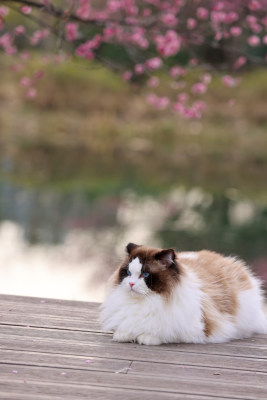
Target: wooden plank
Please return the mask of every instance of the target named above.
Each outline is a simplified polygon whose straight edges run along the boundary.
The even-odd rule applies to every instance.
[[[262,399],[266,400],[267,396],[267,389],[266,385],[255,385],[244,383],[241,385],[216,381],[216,383],[195,379],[192,375],[188,381],[178,376],[174,378],[164,377],[149,377],[142,375],[120,374],[80,370],[82,371],[64,369],[31,367],[14,364],[13,366],[0,364],[1,379],[10,379],[10,375],[14,369],[18,372],[13,377],[14,381],[18,380],[29,381],[27,380],[54,383],[76,384],[82,386],[85,384],[105,388],[109,388],[113,387],[128,390],[137,390],[147,392],[177,393],[181,394],[186,393],[191,395],[194,394],[213,396],[219,394],[223,397],[231,397],[236,399],[249,400]]]
[[[203,366],[199,367],[179,365],[173,365],[161,363],[141,362],[126,360],[118,360],[103,358],[91,357],[90,359],[80,356],[71,356],[32,352],[25,352],[9,350],[0,350],[0,357],[1,363],[9,364],[29,365],[43,367],[52,367],[82,370],[91,370],[118,373],[131,373],[158,376],[173,376],[188,377],[190,374],[195,377],[201,379],[207,379],[213,382],[217,380],[238,383],[248,382],[258,384],[265,383],[267,379],[267,371],[263,372],[237,371],[229,370],[224,368],[208,367]]]
[[[10,314],[1,312],[0,317],[0,326],[6,325],[8,326],[12,325],[24,327],[38,327],[46,328],[63,329],[66,331],[71,331],[92,332],[106,334],[110,333],[101,331],[101,324],[95,319],[89,316],[82,319],[64,318],[55,316],[37,315],[31,315],[27,314],[23,315],[19,313]],[[214,346],[232,346],[252,347],[263,348],[267,351],[267,335],[260,337],[256,335],[250,338],[239,340],[235,340],[228,343],[221,344],[217,344]],[[182,349],[182,344],[178,344],[180,352]],[[186,350],[189,350],[189,344],[186,344]],[[171,350],[175,352],[175,349]]]
[[[197,394],[196,395],[172,393],[155,392],[142,392],[141,395],[139,390],[129,389],[125,393],[125,389],[109,387],[111,388],[104,388],[87,385],[82,386],[73,384],[57,383],[41,382],[28,380],[26,384],[23,382],[15,382],[11,380],[7,380],[3,382],[0,377],[0,392],[5,400],[58,400],[66,399],[75,400],[85,399],[104,400],[132,400],[140,399],[145,400],[167,400],[171,399],[184,400],[211,400],[211,397]],[[217,400],[224,400],[227,398],[219,396],[214,396],[212,397]]]
[[[66,306],[59,304],[35,303],[16,303],[4,302],[0,304],[0,315],[2,312],[7,313],[12,313],[16,312],[22,314],[42,315],[51,316],[71,317],[81,319],[88,316],[93,317],[98,317],[99,313],[99,309],[100,305],[96,303],[92,303],[87,303],[87,308],[80,309],[75,307]],[[92,304],[94,304],[93,308]]]
[[[148,377],[153,376],[163,377],[163,376],[176,378],[177,377],[187,380],[192,379],[208,380],[212,385],[216,382],[225,382],[226,385],[230,382],[236,384],[242,384],[245,382],[249,382],[249,384],[262,385],[266,385],[267,379],[267,371],[263,372],[245,371],[231,370],[223,368],[209,367],[202,367],[183,365],[173,365],[162,363],[143,362],[133,361],[131,365],[131,368],[127,374],[135,374],[139,375],[142,374]]]
[[[53,299],[47,298],[43,298],[26,296],[6,295],[0,294],[0,303],[2,304],[5,302],[16,305],[27,304],[40,304],[38,303],[49,305],[53,305],[57,308],[58,306],[76,308],[81,310],[82,309],[88,309],[88,307],[91,309],[98,308],[100,303],[82,301],[70,300]],[[41,302],[45,301],[45,303]]]
[[[90,316],[81,320],[69,318],[56,317],[43,315],[39,315],[33,316],[28,314],[22,315],[20,313],[8,314],[3,314],[0,318],[0,325],[25,326],[37,327],[50,328],[69,330],[86,331],[101,332],[101,327],[99,322],[94,322],[90,317]]]
[[[140,374],[148,376],[154,376],[181,377],[187,379],[191,376],[197,379],[208,380],[214,383],[216,380],[220,381],[238,383],[249,382],[253,384],[265,384],[267,380],[267,373],[242,371],[235,371],[222,368],[210,367],[199,367],[179,365],[173,365],[161,363],[141,362],[122,360],[117,360],[93,357],[89,359],[81,356],[71,356],[50,354],[34,352],[26,352],[7,350],[0,350],[0,359],[2,364],[12,364],[45,367],[63,368],[90,371],[92,370],[97,371],[117,373]]]
[[[4,335],[0,335],[0,348],[5,349],[23,351],[35,351],[44,353],[55,354],[75,355],[89,357],[109,358],[121,360],[148,361],[157,363],[161,362],[170,364],[202,366],[231,369],[252,371],[257,372],[265,372],[267,369],[267,359],[261,359],[219,355],[187,353],[166,351],[156,352],[154,347],[148,347],[131,344],[126,345],[115,343],[105,345],[79,342],[68,343],[54,340],[44,339],[35,339],[20,337],[9,337]]]
[[[10,364],[29,365],[42,367],[69,368],[80,370],[91,370],[118,373],[127,373],[131,363],[133,363],[129,360],[121,360],[104,358],[80,356],[59,354],[52,354],[36,352],[28,352],[13,350],[4,350],[0,348],[0,359],[2,364]]]
[[[61,342],[85,342],[89,344],[98,344],[115,345],[115,343],[111,341],[111,335],[107,334],[87,332],[63,331],[55,329],[44,329],[19,327],[6,326],[2,326],[0,339],[6,335],[10,338],[14,338],[17,336],[23,336],[24,338],[37,339],[44,339],[51,340],[56,339]],[[159,353],[163,351],[168,351],[174,353],[191,353],[200,354],[229,355],[239,357],[247,357],[265,359],[267,360],[267,346],[258,347],[255,341],[251,346],[243,346],[241,341],[233,347],[226,344],[208,344],[204,345],[192,344],[174,344],[157,346],[153,346],[153,351]],[[122,343],[119,345],[127,351],[132,344],[130,343]],[[150,351],[148,346],[139,346],[139,348],[146,352]]]

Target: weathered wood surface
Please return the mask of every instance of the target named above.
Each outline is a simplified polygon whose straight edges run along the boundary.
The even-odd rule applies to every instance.
[[[239,399],[246,400],[267,399],[267,336],[259,335],[249,339],[224,344],[200,345],[185,344],[154,346],[142,346],[130,343],[124,344],[112,342],[111,334],[102,332],[98,319],[98,304],[94,303],[78,302],[0,295],[0,400],[19,400],[106,399],[151,399],[155,400],[176,399],[202,400],[219,399]]]

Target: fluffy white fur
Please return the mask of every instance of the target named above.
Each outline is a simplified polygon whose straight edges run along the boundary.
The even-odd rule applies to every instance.
[[[162,296],[150,290],[140,275],[142,265],[137,257],[128,266],[132,276],[127,276],[121,283],[111,288],[102,306],[101,319],[105,330],[114,332],[113,340],[123,342],[136,341],[141,344],[156,345],[163,343],[185,342],[198,343],[214,343],[223,342],[233,339],[248,337],[253,333],[266,332],[266,319],[262,307],[262,299],[259,281],[255,278],[251,277],[252,289],[242,291],[239,296],[239,310],[237,315],[233,316],[226,314],[218,313],[217,319],[218,329],[207,338],[204,333],[203,312],[203,306],[207,300],[201,288],[200,280],[193,271],[187,271],[181,277],[181,281],[175,287],[171,297],[168,301]],[[185,258],[196,259],[197,255],[193,253],[182,253],[179,259]],[[129,282],[135,283],[131,289]]]

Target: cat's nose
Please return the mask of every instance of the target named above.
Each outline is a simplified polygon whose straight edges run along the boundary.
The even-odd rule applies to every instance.
[[[129,283],[130,287],[132,288],[134,285],[134,283],[130,282]]]

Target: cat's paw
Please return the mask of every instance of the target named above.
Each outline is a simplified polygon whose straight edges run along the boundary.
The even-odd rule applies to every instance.
[[[128,334],[123,331],[115,331],[113,335],[113,341],[122,342],[131,342],[133,341],[133,337]]]
[[[160,345],[162,342],[158,337],[149,335],[150,334],[142,334],[137,337],[137,341],[139,344],[150,345]]]

